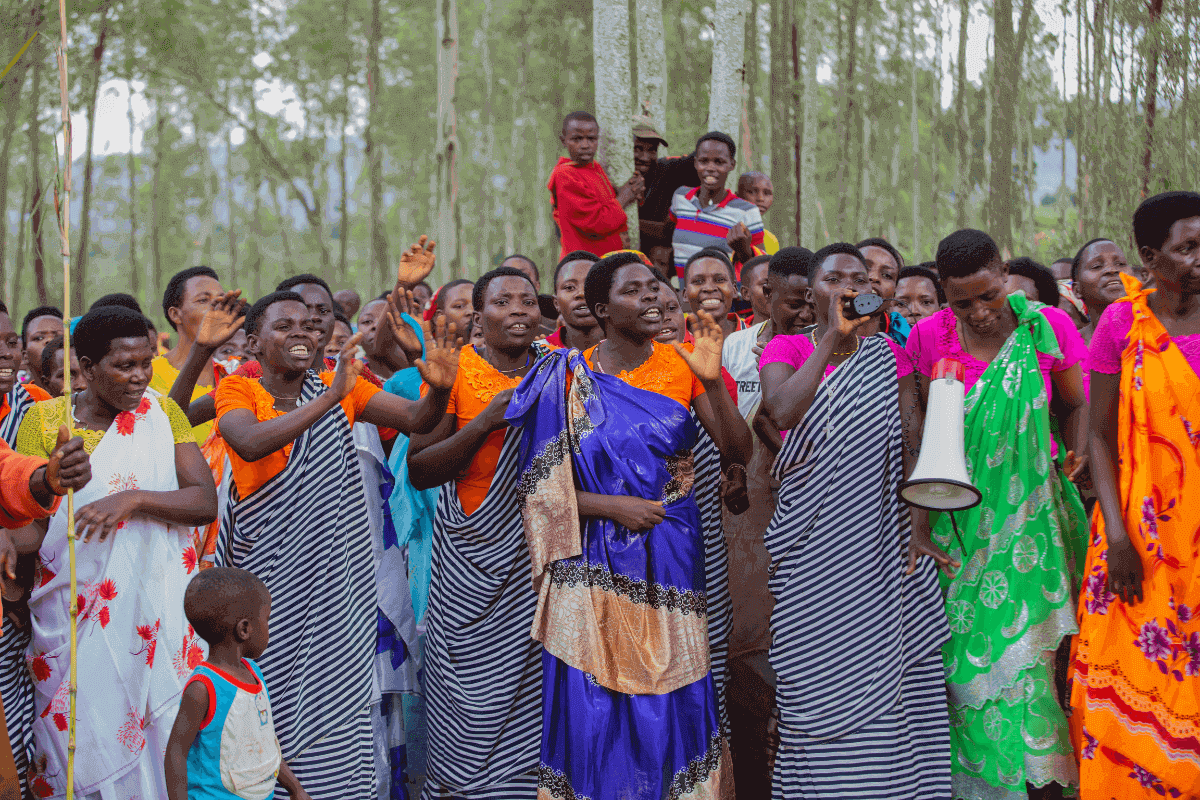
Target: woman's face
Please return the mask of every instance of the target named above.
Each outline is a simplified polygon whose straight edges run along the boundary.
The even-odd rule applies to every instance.
[[[664,343],[681,342],[685,339],[686,325],[678,295],[668,287],[663,287],[663,295],[662,326],[659,334],[654,337],[657,341]]]
[[[807,278],[803,275],[785,275],[770,274],[766,288],[770,304],[770,316],[776,333],[789,335],[794,334],[800,329],[816,322],[815,310],[813,306]]]
[[[620,267],[614,275],[607,303],[597,305],[596,312],[599,317],[606,319],[607,332],[617,331],[633,341],[647,341],[656,337],[664,326],[663,302],[670,293],[667,287],[663,287],[646,266],[639,262]]]
[[[587,274],[594,262],[584,259],[580,259],[564,264],[559,272],[555,289],[555,305],[564,324],[575,329],[588,331],[596,327],[597,323],[587,306],[584,296],[584,285]]]
[[[1125,289],[1120,277],[1121,273],[1133,275],[1124,252],[1118,245],[1109,241],[1101,241],[1089,245],[1081,255],[1078,275],[1075,286],[1091,315],[1094,310],[1099,311],[1124,296]]]
[[[284,300],[272,304],[265,310],[258,333],[250,337],[250,345],[264,368],[279,373],[292,373],[303,372],[309,368],[319,348],[319,340],[322,336],[310,311],[302,304],[293,300]]]
[[[472,296],[473,286],[465,282],[443,290],[439,295],[441,323],[447,325],[453,323],[455,327],[455,335],[465,342],[475,343],[471,336],[473,316]]]
[[[54,357],[51,372],[47,377],[47,384],[46,388],[53,398],[63,395],[65,376],[63,362],[63,351],[59,349]],[[74,349],[72,349],[70,365],[71,393],[75,394],[86,389],[88,385],[83,377]]]
[[[893,256],[884,248],[877,246],[868,246],[861,248],[860,252],[867,264],[867,268],[872,291],[887,299],[893,299],[896,293],[898,276],[900,267]]]
[[[97,362],[92,362],[86,357],[80,361],[89,392],[104,404],[117,411],[133,411],[137,409],[152,376],[152,362],[155,354],[149,342],[144,336],[118,338],[111,341],[109,352]]]
[[[1008,277],[1007,266],[996,257],[988,266],[962,278],[947,278],[942,281],[948,304],[958,321],[970,329],[979,337],[987,337],[997,334],[1000,329],[1007,300],[1006,281]]]
[[[1147,265],[1156,284],[1185,295],[1200,295],[1200,216],[1177,220],[1171,227],[1160,250],[1152,251],[1148,248],[1143,248],[1143,254],[1151,256],[1151,262]]]
[[[899,312],[914,326],[921,320],[931,316],[940,309],[936,287],[928,278],[919,275],[902,278],[897,284],[896,299]]]
[[[234,336],[216,350],[213,357],[215,361],[225,364],[227,368],[232,365],[235,371],[237,367],[246,357],[247,337],[244,329],[239,329]]]
[[[867,293],[872,287],[867,268],[860,259],[845,253],[837,253],[826,257],[817,270],[809,292],[819,323],[828,325],[830,304],[844,293],[852,290],[858,293]]]
[[[501,276],[492,280],[485,289],[482,312],[477,312],[476,319],[481,329],[484,342],[491,349],[503,351],[514,351],[529,348],[540,333],[541,316],[537,293],[529,280],[523,277]]]
[[[693,262],[686,270],[686,295],[691,308],[696,311],[703,310],[717,320],[723,320],[732,308],[735,291],[734,282],[727,265],[717,258],[702,258]]]
[[[335,320],[333,332],[329,343],[324,350],[325,357],[330,358],[337,358],[340,354],[346,342],[352,335],[351,329],[343,322]]]

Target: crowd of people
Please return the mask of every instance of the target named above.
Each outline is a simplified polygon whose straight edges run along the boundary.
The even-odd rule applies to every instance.
[[[564,118],[562,157],[547,183],[562,250],[552,272],[516,253],[478,278],[430,286],[435,246],[424,236],[401,255],[395,285],[369,299],[312,274],[293,275],[252,303],[207,266],[182,269],[163,292],[164,337],[133,296],[109,293],[74,320],[50,306],[29,310],[18,330],[0,305],[0,570],[4,607],[0,683],[7,744],[0,744],[0,797],[65,797],[71,756],[75,797],[99,800],[456,798],[642,800],[689,798],[1200,798],[1200,194],[1178,190],[1148,198],[1133,211],[1131,229],[1091,240],[1048,268],[1027,257],[1006,258],[985,231],[950,231],[930,262],[911,266],[887,239],[786,247],[763,224],[773,196],[768,176],[746,172],[728,189],[737,147],[723,132],[704,134],[688,157],[658,158],[664,139],[646,119],[634,119],[635,175],[617,188],[595,158],[600,127],[587,112]],[[953,516],[903,504],[898,489],[913,472],[926,431],[960,422],[926,415],[933,381],[949,375],[963,382],[965,463],[982,502]],[[75,568],[69,571],[67,489],[74,493]],[[859,315],[851,301],[871,293],[884,300],[880,312]],[[637,203],[640,230],[628,231],[625,208]]]

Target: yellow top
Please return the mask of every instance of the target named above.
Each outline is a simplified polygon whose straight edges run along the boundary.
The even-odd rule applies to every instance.
[[[15,449],[20,453],[47,458],[56,445],[59,426],[67,424],[68,406],[64,397],[57,397],[50,400],[39,402],[30,408],[19,427]],[[169,418],[175,444],[194,441],[192,429],[185,414],[173,400],[165,396],[156,399]],[[105,435],[105,431],[74,428],[74,433],[83,439],[86,452],[91,455]],[[143,402],[149,402],[149,398],[143,398]]]
[[[779,242],[775,235],[768,230],[764,229],[764,235],[763,248],[767,255],[774,255],[780,248]]]
[[[169,394],[174,382],[179,374],[179,370],[172,366],[164,354],[155,358],[152,363],[153,369],[153,375],[149,387],[165,397]],[[210,421],[192,428],[197,445],[206,441],[212,430],[214,422]],[[191,399],[193,402],[212,391],[214,387],[203,387],[198,385],[193,388]]]

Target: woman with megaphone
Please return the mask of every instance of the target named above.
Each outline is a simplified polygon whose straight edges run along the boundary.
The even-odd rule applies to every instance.
[[[954,797],[958,798],[1045,797],[1079,780],[1054,676],[1055,652],[1063,640],[1077,631],[1074,609],[1086,539],[1085,517],[1079,495],[1069,479],[1081,474],[1086,416],[1080,364],[1087,351],[1069,316],[1059,310],[1005,291],[1007,269],[992,238],[979,230],[959,230],[940,241],[936,259],[949,307],[918,323],[905,345],[921,378],[922,404],[939,360],[952,359],[962,365],[965,417],[942,420],[943,425],[963,425],[968,476],[983,496],[977,507],[932,516],[933,542],[964,566],[954,575],[941,578],[952,636],[943,652],[952,723]],[[1050,434],[1051,399],[1070,412],[1060,423],[1069,450],[1061,460]]]
[[[921,416],[910,360],[898,344],[881,334],[861,338],[858,333],[884,308],[871,293],[867,267],[857,247],[841,242],[819,250],[810,261],[808,298],[816,308],[817,326],[808,333],[776,336],[764,349],[761,359],[762,409],[786,436],[772,473],[781,484],[777,508],[764,537],[771,560],[769,587],[776,602],[771,621],[773,641],[769,656],[777,677],[780,741],[773,775],[773,797],[949,798],[951,789],[949,726],[940,647],[949,637],[933,560],[917,558],[926,553],[950,570],[950,558],[929,544],[926,512],[903,509],[896,490],[912,469],[919,447]],[[831,553],[848,553],[832,565]]]

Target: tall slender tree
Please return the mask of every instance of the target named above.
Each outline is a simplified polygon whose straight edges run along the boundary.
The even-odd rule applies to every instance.
[[[593,0],[593,54],[596,116],[601,130],[599,157],[611,180],[620,181],[631,174],[633,169],[633,141],[631,121],[631,80],[629,10],[626,0]],[[630,204],[626,210],[629,237],[635,236],[638,229],[637,204]]]
[[[651,119],[659,132],[666,133],[666,116],[668,91],[667,78],[666,38],[664,29],[662,0],[636,0],[637,33],[636,37],[638,90],[637,97],[638,113]]]
[[[746,0],[716,0],[713,28],[713,57],[709,98],[708,129],[727,132],[737,144],[740,139],[742,112],[744,68]]]
[[[100,17],[97,30],[97,41],[91,52],[91,73],[89,77],[86,111],[87,127],[83,180],[80,232],[78,240],[76,263],[72,284],[72,304],[77,308],[84,308],[84,294],[87,284],[88,260],[91,247],[91,211],[94,182],[93,170],[94,162],[94,149],[97,105],[103,73],[103,62],[110,25],[111,3],[107,0],[101,0],[99,11]]]
[[[459,38],[457,0],[437,0],[439,12],[437,26],[439,46],[437,64],[438,90],[437,119],[437,232],[442,255],[440,259],[442,283],[460,274],[463,267],[459,251],[458,160],[457,87],[459,63]]]

